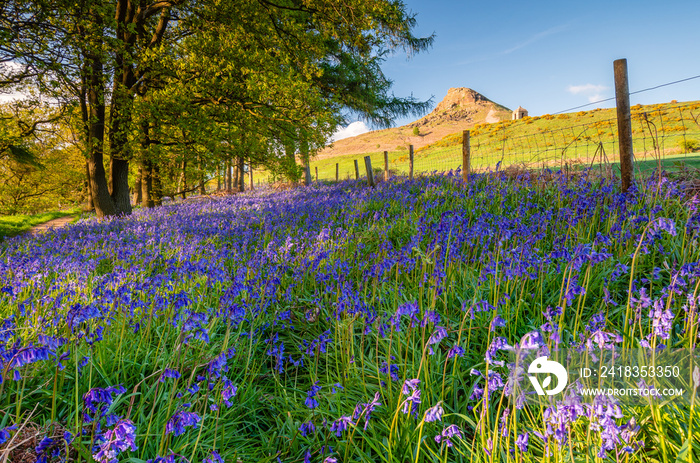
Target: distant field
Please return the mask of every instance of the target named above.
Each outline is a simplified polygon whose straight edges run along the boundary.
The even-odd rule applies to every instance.
[[[471,132],[472,168],[476,170],[493,169],[499,161],[502,165],[523,164],[529,167],[544,166],[562,166],[567,163],[579,166],[597,165],[608,162],[614,164],[619,157],[615,109],[597,109],[590,111],[535,117],[476,126]],[[700,148],[700,101],[632,106],[633,143],[636,161],[645,163],[643,169],[655,164],[659,155],[665,160],[663,165],[670,168],[678,167],[679,162],[684,161],[697,168],[700,164],[693,152]],[[414,172],[446,171],[460,167],[462,163],[462,133],[455,133],[415,151]],[[335,180],[337,162],[339,166],[339,177],[343,179],[355,177],[354,160],[358,160],[361,177],[365,170],[363,157],[369,154],[374,169],[384,169],[383,152],[370,152],[363,155],[341,155],[311,162],[311,171],[314,176],[317,167],[319,179]],[[408,173],[408,150],[389,151],[389,169],[398,173]]]

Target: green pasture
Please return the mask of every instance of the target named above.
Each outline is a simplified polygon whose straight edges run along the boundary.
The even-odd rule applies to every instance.
[[[478,171],[494,169],[499,161],[502,167],[513,165],[523,165],[529,168],[544,167],[562,167],[567,163],[576,167],[618,163],[619,154],[615,109],[597,109],[592,111],[527,118],[520,120],[478,125],[470,131],[471,168]],[[700,102],[633,106],[632,111],[633,149],[641,170],[647,170],[648,166],[657,165],[660,157],[664,167],[676,169],[682,163],[697,168],[697,156],[693,154],[700,146]],[[414,173],[455,170],[462,165],[462,133],[455,133],[439,141],[416,150],[414,154]],[[383,171],[385,165],[383,152],[371,152],[364,154],[347,154],[311,161],[311,172],[315,179],[317,169],[320,180],[335,180],[337,162],[339,179],[355,178],[354,160],[358,161],[360,177],[365,176],[364,156],[370,156],[374,172]],[[409,154],[408,147],[388,152],[389,170],[398,174],[407,174],[409,170]]]

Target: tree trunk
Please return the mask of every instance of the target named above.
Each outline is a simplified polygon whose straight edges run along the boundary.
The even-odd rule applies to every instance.
[[[286,166],[287,176],[291,181],[295,183],[299,182],[301,178],[300,171],[297,166],[296,155],[296,146],[291,139],[285,139],[284,142],[284,146],[286,158]]]
[[[87,160],[85,164],[86,180],[86,188],[87,210],[90,211],[94,210],[93,195],[92,197],[91,184],[89,166]]]
[[[229,157],[226,161],[226,176],[225,180],[226,186],[226,190],[229,191],[232,189],[232,174],[231,161]]]
[[[87,81],[88,120],[86,124],[88,132],[88,168],[90,179],[90,184],[96,215],[100,217],[115,215],[117,211],[109,193],[103,161],[104,138],[106,114],[104,96],[104,78],[102,57],[93,51],[91,46],[85,53],[85,66],[88,74]],[[99,30],[98,42],[102,42],[101,18],[96,14],[95,22]]]
[[[199,193],[202,195],[206,194],[205,183],[205,175],[203,167],[203,163],[201,157],[198,160],[199,183]]]
[[[154,207],[154,204],[152,196],[153,189],[152,182],[152,169],[151,162],[147,160],[143,160],[140,167],[141,181],[141,201],[142,207],[149,208]]]
[[[217,163],[217,191],[221,191],[222,185],[222,180],[221,182],[222,175],[221,163]]]
[[[135,80],[130,65],[124,65],[120,73],[115,74],[113,91],[110,112],[110,134],[109,138],[110,144],[110,192],[118,213],[129,214],[131,210],[128,179],[129,169],[128,137],[127,132],[131,122],[133,101],[133,95],[129,89]]]
[[[131,206],[128,180],[129,172],[129,162],[128,160],[116,158],[112,155],[111,160],[112,182],[112,191],[111,196],[114,202],[118,214],[130,214],[132,210]]]
[[[237,168],[238,176],[237,180],[238,186],[238,192],[245,192],[245,166],[244,159],[242,155],[237,157]]]
[[[131,210],[128,179],[129,167],[128,138],[127,134],[132,118],[133,95],[129,89],[135,80],[130,65],[119,63],[122,67],[115,72],[110,112],[110,129],[109,133],[110,151],[110,193],[118,213],[129,214]]]
[[[133,203],[136,205],[142,203],[142,187],[143,167],[139,165],[139,170],[137,178],[135,182],[134,190],[134,199]]]
[[[186,199],[186,194],[185,190],[187,190],[186,170],[186,166],[187,166],[186,160],[183,160],[181,166],[181,173],[180,182],[178,182],[182,187],[181,189],[178,187],[182,193],[181,194],[182,200]]]
[[[146,208],[150,208],[154,206],[152,195],[152,168],[150,160],[147,159],[150,142],[150,122],[145,118],[141,123],[141,155],[142,157],[139,168],[141,191],[140,198],[142,207]]]
[[[162,206],[162,195],[163,191],[162,186],[160,172],[160,167],[156,162],[152,162],[151,177],[152,175],[152,196],[153,202],[155,206]]]

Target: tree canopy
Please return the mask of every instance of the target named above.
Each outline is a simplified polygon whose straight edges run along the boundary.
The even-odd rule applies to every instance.
[[[182,168],[182,184],[193,168],[202,181],[226,162],[253,164],[297,176],[296,157],[304,158],[327,142],[333,131],[351,115],[359,116],[379,126],[389,126],[396,116],[424,112],[427,103],[391,94],[391,81],[382,73],[381,64],[390,53],[401,51],[412,54],[428,49],[434,37],[414,37],[415,18],[401,1],[261,0],[117,0],[99,3],[86,0],[17,0],[1,3],[0,20],[0,87],[5,89],[30,86],[54,105],[77,108],[82,120],[81,143],[87,165],[91,197],[99,216],[131,212],[130,186],[142,188],[144,205],[149,205],[154,183],[163,185],[164,172]]]

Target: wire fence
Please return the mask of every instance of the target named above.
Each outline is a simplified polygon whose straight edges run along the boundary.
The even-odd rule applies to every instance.
[[[577,169],[588,167],[614,166],[619,160],[617,121],[614,108],[536,117],[528,117],[515,121],[506,121],[478,126],[470,131],[470,166],[473,171],[488,171],[515,165],[526,168],[544,168]],[[700,166],[700,130],[700,100],[695,102],[637,106],[631,107],[632,135],[635,166],[637,171],[652,170],[661,162],[666,166],[675,164]],[[312,161],[309,170],[313,180],[330,180],[367,177],[363,156],[370,156],[375,176],[381,178],[386,167],[392,175],[405,175],[409,173],[411,161],[410,146],[386,154],[379,152],[323,159]],[[462,167],[462,134],[458,133],[447,137],[436,143],[415,150],[413,157],[413,174],[455,170]]]

